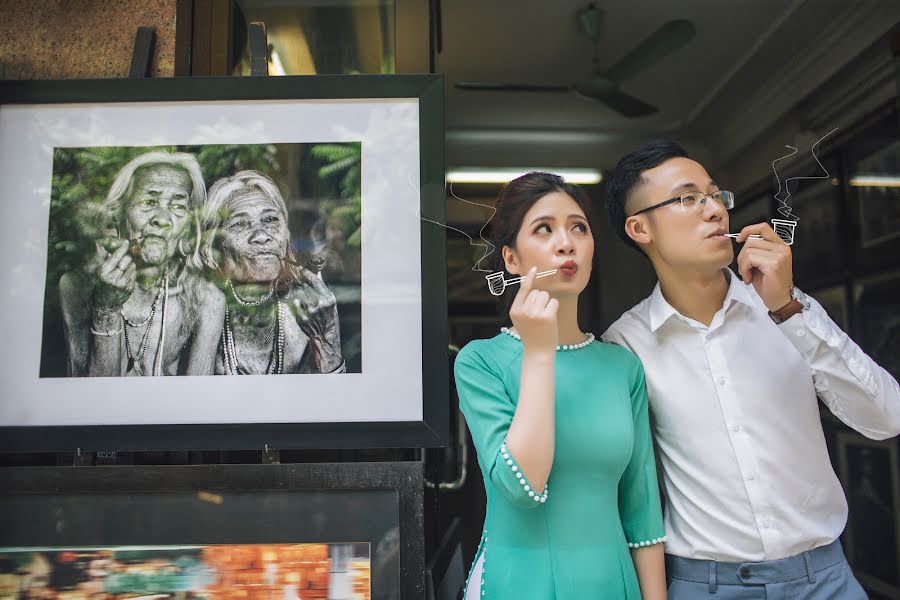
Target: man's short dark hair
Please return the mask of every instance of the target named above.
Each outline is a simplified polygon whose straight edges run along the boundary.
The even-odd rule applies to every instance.
[[[633,190],[641,184],[641,176],[644,171],[651,169],[672,158],[681,157],[689,158],[688,154],[684,148],[676,142],[669,140],[654,140],[629,153],[622,157],[606,181],[606,194],[607,210],[611,226],[626,244],[639,250],[639,246],[627,235],[624,227],[627,216],[625,206]]]

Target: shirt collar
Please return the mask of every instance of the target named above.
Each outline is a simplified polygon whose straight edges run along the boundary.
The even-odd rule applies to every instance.
[[[649,304],[649,318],[651,331],[655,332],[660,327],[671,317],[675,315],[685,318],[673,307],[667,301],[662,294],[660,284],[657,283],[650,297]],[[722,309],[727,309],[735,302],[740,302],[748,306],[754,305],[752,296],[748,286],[738,279],[730,269],[723,269],[729,281],[729,286]]]

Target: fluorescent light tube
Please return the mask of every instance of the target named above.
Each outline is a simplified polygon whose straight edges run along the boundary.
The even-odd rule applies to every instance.
[[[892,175],[880,175],[858,174],[850,178],[849,185],[856,187],[900,187],[900,176]]]
[[[524,174],[534,171],[541,171],[553,173],[562,177],[566,182],[576,184],[595,184],[601,182],[602,176],[599,170],[588,168],[568,168],[558,169],[546,167],[542,168],[495,168],[473,167],[455,167],[448,169],[447,176],[448,183],[493,184],[504,184]]]

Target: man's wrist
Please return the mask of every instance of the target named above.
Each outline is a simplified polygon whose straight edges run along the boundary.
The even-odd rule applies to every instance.
[[[776,324],[783,323],[809,306],[809,301],[803,293],[797,288],[791,285],[790,292],[790,300],[785,304],[776,310],[770,310],[768,314]]]
[[[777,313],[782,311],[787,308],[793,303],[794,299],[789,290],[785,297],[784,297],[777,303],[776,308],[769,307],[769,311],[773,313]]]
[[[802,311],[804,307],[798,300],[792,298],[790,302],[776,311],[769,311],[769,315],[776,324],[782,323]]]

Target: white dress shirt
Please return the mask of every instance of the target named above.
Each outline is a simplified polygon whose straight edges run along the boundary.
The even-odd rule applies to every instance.
[[[724,303],[708,327],[677,312],[664,298],[658,284],[651,295],[627,312],[608,329],[602,339],[630,348],[643,362],[666,496],[666,553],[688,558],[736,562],[780,559],[829,544],[839,537],[847,521],[847,501],[829,460],[818,409],[817,395],[840,420],[869,438],[883,439],[900,434],[900,385],[860,349],[830,318],[813,298],[809,308],[776,326],[755,289],[726,269],[730,284]]]

